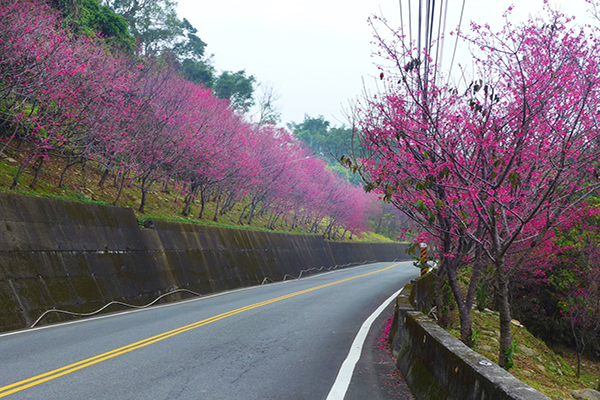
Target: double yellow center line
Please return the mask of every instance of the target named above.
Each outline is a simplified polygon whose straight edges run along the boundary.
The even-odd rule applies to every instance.
[[[382,272],[390,269],[398,265],[397,263],[388,267],[375,271],[325,284],[250,305],[224,313],[154,336],[148,338],[98,355],[27,379],[16,382],[12,384],[0,387],[0,398],[22,391],[26,389],[71,373],[150,345],[180,334],[241,313],[304,294],[370,275]]]

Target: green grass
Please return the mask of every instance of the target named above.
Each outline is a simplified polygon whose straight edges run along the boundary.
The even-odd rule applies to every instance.
[[[22,160],[21,153],[11,152],[0,156],[0,191],[33,196],[47,197],[71,201],[108,205],[112,205],[117,195],[118,189],[113,183],[113,176],[109,177],[102,189],[98,185],[102,174],[93,163],[88,163],[85,167],[78,165],[71,168],[67,174],[64,187],[59,189],[58,185],[64,162],[52,159],[46,162],[42,170],[41,177],[35,189],[29,188],[36,171],[31,167],[26,169],[16,190],[9,189]],[[238,219],[245,203],[236,204],[229,213],[219,216],[217,222],[213,221],[216,204],[208,201],[202,219],[197,217],[200,208],[198,200],[189,216],[182,216],[183,198],[176,195],[181,191],[181,187],[171,187],[165,193],[157,182],[150,192],[144,213],[138,213],[141,196],[140,190],[135,182],[130,182],[123,190],[118,206],[128,207],[133,209],[141,225],[145,221],[150,219],[215,226],[238,229],[246,229],[273,232],[267,227],[270,219],[266,216],[255,216],[252,225],[239,225]],[[353,242],[385,243],[393,241],[383,236],[370,232],[365,232],[358,236],[354,235],[351,240],[348,233],[345,238],[336,238],[340,241]],[[276,232],[310,235],[308,227],[302,227],[292,230],[286,226],[277,225]],[[328,221],[324,220],[321,227],[322,233]]]
[[[566,399],[572,399],[571,390],[579,390],[585,388],[597,389],[600,373],[600,362],[586,359],[582,368],[580,380],[575,375],[576,355],[574,351],[565,347],[560,348],[560,355],[541,340],[530,333],[525,326],[512,325],[512,329],[514,352],[513,356],[514,365],[509,371],[513,376],[553,399],[559,400]],[[499,333],[499,318],[497,312],[487,310],[482,312],[473,309],[472,313],[475,344],[473,349],[493,362],[498,363]],[[455,325],[448,331],[456,337],[460,339],[460,329]]]

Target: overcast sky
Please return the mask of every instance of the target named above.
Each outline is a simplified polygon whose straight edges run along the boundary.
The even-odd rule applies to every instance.
[[[377,72],[371,53],[376,49],[372,42],[372,30],[366,21],[371,14],[384,15],[392,26],[400,26],[400,8],[398,0],[304,0],[295,2],[276,0],[179,0],[178,16],[188,19],[198,30],[198,36],[208,44],[206,52],[213,55],[213,65],[219,70],[238,71],[243,69],[263,84],[273,86],[280,97],[278,105],[282,114],[282,122],[302,122],[305,113],[313,117],[322,115],[335,126],[347,123],[344,113],[350,102],[360,96],[364,87],[374,91]],[[471,20],[481,24],[488,22],[493,28],[500,28],[503,22],[501,15],[510,5],[515,4],[512,21],[523,21],[531,14],[536,14],[542,10],[543,0],[466,0],[462,28],[466,30]],[[577,21],[589,22],[585,0],[550,0],[561,12],[578,16]],[[463,0],[450,0],[447,19],[447,31],[457,28]],[[458,50],[458,60],[468,58],[468,50],[464,47]],[[405,14],[410,0],[400,0]],[[413,7],[418,4],[418,0],[412,0]],[[448,64],[450,56],[443,60]]]

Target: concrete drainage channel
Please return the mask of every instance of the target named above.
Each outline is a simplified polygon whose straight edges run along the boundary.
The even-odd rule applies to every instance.
[[[433,320],[412,308],[416,298],[427,298],[427,286],[422,283],[416,282],[421,293],[414,294],[415,284],[408,284],[397,298],[396,309],[392,330],[393,334],[391,346],[397,359],[397,365],[417,400],[442,399],[481,400],[487,399],[502,400],[550,400],[549,398],[514,377],[503,369],[472,350],[444,330]]]

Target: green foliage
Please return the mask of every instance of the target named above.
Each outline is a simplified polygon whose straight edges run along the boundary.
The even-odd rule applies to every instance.
[[[343,126],[341,127],[332,127],[329,121],[326,121],[322,115],[315,118],[305,115],[303,123],[295,123],[293,122],[287,125],[295,134],[297,138],[305,143],[316,153],[320,153],[330,155],[337,159],[343,154],[347,154],[351,153],[352,147],[352,130]]]
[[[296,137],[303,142],[316,154],[320,154],[323,160],[327,162],[331,170],[347,181],[357,186],[362,185],[362,179],[360,175],[356,174],[357,169],[353,168],[351,159],[344,154],[352,154],[352,129],[344,127],[332,127],[330,122],[321,115],[315,118],[305,114],[303,123],[298,123],[292,122],[288,124],[288,128],[293,131]]]
[[[254,92],[254,86],[256,82],[255,77],[251,75],[247,77],[244,69],[235,73],[227,71],[222,72],[220,76],[215,81],[213,87],[215,93],[218,98],[230,100],[233,106],[239,109],[246,110],[253,106],[254,102],[253,96]]]
[[[117,13],[107,5],[101,5],[98,0],[52,0],[51,5],[63,13],[64,23],[70,30],[77,34],[93,35],[100,33],[110,45],[128,53],[133,53],[135,49],[135,39],[129,32],[127,23],[123,17]]]
[[[298,124],[292,122],[288,125],[294,132],[296,137],[316,152],[320,153],[328,151],[326,147],[328,133],[330,125],[330,122],[326,121],[322,115],[316,118],[312,118],[305,114],[303,122]]]
[[[185,39],[177,42],[172,49],[177,56],[181,59],[196,61],[200,61],[204,55],[206,44],[196,35],[197,31],[186,18],[179,22],[181,30],[179,35],[185,37]]]
[[[514,357],[515,351],[517,347],[517,343],[516,339],[512,339],[511,346],[507,349],[506,349],[504,353],[506,358],[506,363],[504,367],[505,370],[508,371],[514,366]]]
[[[199,62],[203,57],[206,44],[196,35],[197,31],[186,19],[180,20],[176,12],[176,2],[172,0],[106,0],[107,5],[123,17],[129,27],[131,33],[139,43],[143,54],[147,56],[157,56],[170,51],[180,60],[188,59]]]
[[[197,84],[201,84],[207,87],[212,87],[214,80],[214,67],[207,62],[203,61],[195,61],[192,59],[184,59],[180,64],[180,74],[186,79]]]

